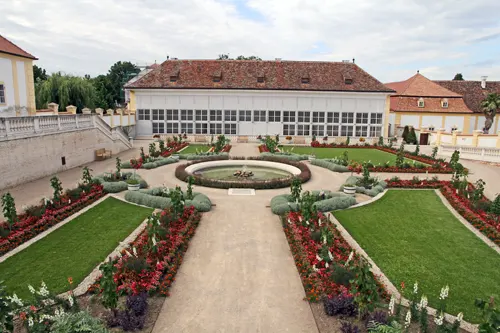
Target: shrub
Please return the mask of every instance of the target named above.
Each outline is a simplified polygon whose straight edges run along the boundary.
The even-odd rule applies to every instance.
[[[331,278],[336,284],[338,284],[343,285],[347,287],[350,285],[350,280],[354,279],[354,274],[343,266],[335,262],[331,266],[330,270],[332,271]]]
[[[333,163],[331,160],[323,159],[313,159],[315,160],[311,160],[311,164],[314,165],[328,169],[335,172],[341,172],[339,173],[345,172],[349,172],[350,170],[345,166]]]
[[[272,153],[268,152],[264,152],[259,156],[264,157],[285,158],[285,159],[298,162],[303,160],[307,160],[309,156],[302,154],[296,154],[288,152],[278,152]]]
[[[125,198],[127,201],[153,208],[163,209],[170,208],[172,205],[171,199],[169,197],[165,197],[161,196],[164,189],[159,187],[146,190],[134,191],[129,191],[125,194]],[[206,212],[211,210],[212,204],[210,200],[206,195],[199,193],[193,192],[193,199],[188,201],[186,196],[184,197],[185,201],[185,207],[194,206],[197,211],[202,212]]]
[[[99,181],[103,187],[103,190],[107,193],[116,193],[121,192],[127,190],[128,186],[126,180],[131,178],[134,174],[130,172],[122,172],[122,180],[114,181],[105,181],[105,175],[99,175],[94,178],[93,177],[93,181]],[[141,190],[148,187],[148,183],[139,176],[139,175],[135,174],[134,176],[139,182]]]
[[[3,214],[7,221],[10,229],[12,226],[17,220],[17,215],[16,210],[15,201],[11,194],[8,192],[1,197],[1,199],[3,210]]]
[[[147,293],[143,292],[136,295],[128,295],[126,303],[126,309],[118,313],[118,324],[122,327],[124,331],[134,331],[143,328],[145,323],[146,313],[148,307],[147,298]]]
[[[358,333],[360,332],[359,327],[349,322],[345,321],[344,320],[341,324],[341,329],[340,327],[341,333]]]
[[[342,294],[332,297],[326,297],[323,302],[324,306],[325,313],[330,316],[341,315],[353,317],[357,314],[357,307],[355,303],[354,304],[354,299],[352,295]]]
[[[356,203],[354,198],[343,193],[327,191],[314,191],[310,192],[313,202],[312,206],[318,211],[323,212],[327,212],[335,210],[348,208]],[[291,194],[284,194],[273,197],[270,204],[272,212],[277,215],[282,215],[291,211],[299,211],[299,206]],[[324,199],[320,200],[320,193],[323,193]]]
[[[341,209],[345,209],[357,203],[354,197],[345,195],[347,196],[341,196],[315,202],[313,205],[317,210],[318,211],[323,212],[327,212]]]
[[[375,311],[371,313],[370,313],[366,319],[366,328],[370,327],[375,323],[382,325],[387,325],[388,323],[388,317],[386,312],[380,311]]]
[[[109,332],[105,327],[103,323],[100,319],[93,317],[86,311],[81,311],[76,313],[66,313],[60,316],[55,316],[50,332],[56,333],[80,332],[85,333],[105,333]]]

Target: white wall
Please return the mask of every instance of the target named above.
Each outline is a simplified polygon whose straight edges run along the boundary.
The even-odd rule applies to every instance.
[[[345,111],[375,113],[385,113],[386,93],[358,93],[336,92],[296,92],[275,91],[193,90],[184,89],[182,90],[136,90],[136,109],[145,109],[230,110],[265,110],[288,111],[327,111],[340,112]],[[238,128],[241,135],[276,134],[283,134],[281,122],[273,123],[246,123],[240,122]],[[151,121],[145,121],[137,120],[137,135],[152,135],[152,126]],[[382,133],[384,133],[384,124],[382,124]]]
[[[431,126],[433,126],[436,130],[441,128],[442,124],[442,116],[429,116],[425,115],[427,116],[422,116],[422,127],[426,127],[427,128]]]
[[[419,128],[419,115],[402,115],[401,117],[401,121],[400,126],[412,126],[415,128]]]
[[[451,132],[452,127],[456,125],[459,130],[463,130],[464,126],[464,116],[446,116],[445,121],[445,125],[444,127],[446,132]]]
[[[498,139],[498,136],[494,135],[496,136],[479,136],[478,139],[478,147],[496,148],[495,147]]]
[[[0,56],[0,82],[4,82],[3,83],[5,87],[6,103],[7,105],[0,106],[0,117],[16,116],[14,107],[15,103],[14,92],[14,88],[12,68],[12,61],[8,58],[4,58]],[[10,110],[8,112],[7,110],[10,106]]]

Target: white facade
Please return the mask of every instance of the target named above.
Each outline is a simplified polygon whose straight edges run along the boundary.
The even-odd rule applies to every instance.
[[[244,90],[176,89],[166,90],[144,89],[135,89],[137,135],[168,134],[184,133],[189,134],[264,135],[316,136],[343,137],[379,137],[384,135],[386,125],[386,106],[388,93],[334,92]]]
[[[0,80],[2,100],[0,100],[0,117],[5,117],[16,116],[16,108],[20,115],[24,116],[28,115],[28,96],[25,69],[25,62],[11,59],[13,57],[4,57],[0,53]],[[16,95],[16,90],[18,91],[19,103],[15,103]],[[14,79],[14,71],[16,73],[17,85]],[[13,67],[14,62],[16,67],[13,71]]]

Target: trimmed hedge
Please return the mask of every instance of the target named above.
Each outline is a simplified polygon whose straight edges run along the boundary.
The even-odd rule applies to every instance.
[[[190,175],[185,170],[188,166],[212,160],[220,160],[222,156],[218,156],[220,158],[215,158],[216,156],[212,156],[212,159],[199,160],[186,164],[180,165],[176,168],[175,175],[178,179],[187,182],[188,176],[193,176],[195,185],[216,188],[228,189],[229,188],[241,188],[264,189],[272,189],[288,187],[291,185],[292,181],[295,176],[290,176],[285,178],[256,181],[240,181],[218,180],[210,179],[202,177],[199,175]],[[302,183],[306,182],[311,178],[311,173],[308,167],[303,163],[291,161],[285,158],[271,157],[262,157],[250,157],[249,160],[261,160],[287,164],[294,166],[300,169],[301,173],[296,177],[300,178]]]
[[[205,161],[214,157],[220,157],[220,159],[229,159],[229,155],[226,151],[222,153],[214,153],[194,154],[180,154],[179,157],[180,159],[185,160],[191,161],[192,160],[203,160]]]
[[[156,168],[161,166],[178,162],[178,158],[168,157],[157,157],[159,158],[155,158],[153,162],[148,162],[143,164],[141,168],[147,169],[151,169]],[[124,169],[131,169],[132,167],[130,161],[126,161],[121,163],[121,167]]]
[[[384,191],[388,184],[384,181],[380,181],[371,189],[366,189],[365,187],[357,186],[356,191],[356,193],[360,193],[368,195],[372,197],[373,197]],[[345,183],[350,184],[355,184],[361,177],[354,176],[350,176],[345,182]],[[343,190],[343,186],[341,186],[340,190]]]
[[[348,167],[337,164],[328,159],[315,159],[311,160],[311,165],[314,165],[331,170],[332,171],[341,173],[346,172],[350,172],[349,168]]]
[[[274,153],[267,152],[263,152],[260,156],[265,157],[270,157],[285,158],[288,160],[299,162],[300,161],[309,159],[307,155],[290,153],[282,153],[278,152]]]
[[[355,198],[340,192],[322,191],[325,195],[325,199],[316,201],[314,205],[318,211],[327,212],[341,209],[345,209],[357,203],[356,202]],[[273,197],[271,201],[271,209],[274,214],[278,215],[282,215],[287,213],[291,211],[298,211],[299,207],[297,203],[293,202],[292,196],[289,194],[284,194]],[[312,191],[312,195],[319,197],[320,191]]]
[[[94,177],[93,179],[98,180],[103,187],[104,192],[109,193],[116,193],[124,191],[128,189],[128,185],[125,180],[113,182],[108,182],[104,180],[104,176],[105,175],[101,174]],[[147,188],[148,186],[147,182],[141,178],[137,173],[135,176],[140,182],[140,188],[143,189]],[[132,177],[133,173],[131,172],[122,172],[122,175],[128,179]]]
[[[149,207],[160,209],[165,209],[171,207],[171,199],[167,197],[160,196],[161,191],[162,193],[162,188],[159,187],[150,189],[135,191],[128,191],[125,195],[125,200],[131,202]],[[205,195],[197,192],[193,192],[193,200],[186,200],[186,194],[184,194],[185,203],[185,207],[194,206],[197,211],[202,212],[207,212],[211,210],[212,204],[209,198]]]

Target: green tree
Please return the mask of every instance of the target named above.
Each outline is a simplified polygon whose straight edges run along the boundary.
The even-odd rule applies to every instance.
[[[109,88],[108,92],[110,96],[112,102],[117,102],[120,104],[124,102],[123,85],[140,72],[140,69],[135,65],[130,62],[126,61],[118,61],[110,67],[107,75]]]
[[[498,110],[500,107],[500,94],[495,93],[491,93],[481,102],[481,107],[486,118],[485,123],[483,130],[486,135],[488,133],[492,125]]]
[[[463,81],[464,79],[462,73],[458,73],[454,76],[453,80],[458,80]]]
[[[404,128],[402,136],[403,140],[407,143],[408,143],[409,127],[407,124]]]
[[[38,82],[47,80],[48,77],[45,69],[42,68],[37,66],[38,65],[33,65],[33,70],[34,82]]]
[[[497,221],[500,220],[500,194],[498,195],[497,195],[490,208],[490,212],[494,215]]]
[[[94,102],[95,106],[105,109],[112,108],[114,107],[114,102],[110,80],[107,75],[98,75],[97,77],[90,79],[95,89],[95,95]]]
[[[248,56],[248,57],[241,55],[237,57],[236,60],[254,60],[261,61],[262,59],[260,57],[252,55],[253,56]]]
[[[229,54],[219,54],[217,60],[234,60],[229,57]]]
[[[54,102],[59,104],[59,111],[65,111],[67,105],[74,105],[80,110],[86,107],[93,108],[94,106],[95,89],[90,80],[86,80],[80,77],[68,75],[59,72],[51,75],[47,80],[38,82],[35,86],[36,94],[36,105],[37,109],[46,108],[48,103]]]

